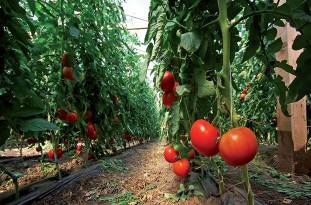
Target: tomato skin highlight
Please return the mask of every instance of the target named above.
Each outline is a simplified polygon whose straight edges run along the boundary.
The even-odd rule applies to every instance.
[[[165,92],[163,95],[162,99],[163,103],[165,106],[165,107],[169,109],[169,107],[170,109],[172,105],[176,99],[176,97],[174,93],[172,92]]]
[[[172,72],[168,71],[166,71],[163,76],[161,82],[160,86],[163,91],[165,92],[169,92],[173,90],[175,84],[175,80]]]
[[[202,119],[198,119],[200,120],[195,121],[192,126],[190,132],[191,143],[194,148],[201,154],[205,156],[209,156],[210,157],[216,155],[218,152],[218,144],[219,130],[207,121]]]
[[[71,112],[67,114],[66,119],[68,122],[73,123],[77,121],[78,120],[78,116],[76,112]]]
[[[73,69],[72,67],[63,67],[62,73],[64,77],[65,78],[69,80],[73,80],[75,79]]]
[[[246,164],[250,162],[254,158],[257,153],[258,149],[258,143],[256,137],[256,136],[253,131],[246,127],[239,127],[231,129],[223,135],[219,143],[219,153],[223,160],[228,164],[234,166],[241,166]]]
[[[178,176],[182,177],[186,177],[190,171],[190,164],[188,159],[183,159],[179,160],[175,162],[174,162],[172,167],[174,173]]]
[[[90,140],[94,140],[97,139],[96,130],[96,129],[93,123],[89,122],[87,125],[86,131],[87,135]]]
[[[164,150],[164,157],[167,162],[172,163],[176,162],[177,161],[178,153],[179,155],[178,151],[176,151],[173,147],[169,146],[166,146]]]

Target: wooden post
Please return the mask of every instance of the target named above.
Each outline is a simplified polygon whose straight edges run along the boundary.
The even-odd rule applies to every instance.
[[[279,167],[281,171],[301,173],[308,173],[309,171],[306,164],[308,161],[306,158],[307,130],[306,102],[306,98],[304,98],[299,101],[288,105],[288,110],[291,116],[292,117],[287,117],[282,113],[279,103],[277,106],[277,112],[278,144],[278,159]],[[283,27],[278,28],[278,36],[282,38],[283,44],[282,48],[276,55],[277,60],[287,60],[289,65],[291,65],[295,69],[297,65],[296,61],[302,51],[296,51],[292,49],[292,45],[294,40],[298,33],[295,29],[290,26],[288,22],[287,24]],[[284,81],[286,85],[289,85],[296,76],[290,74],[279,68],[276,71],[277,74],[283,77],[283,81]],[[281,0],[281,4],[285,2],[285,0]]]

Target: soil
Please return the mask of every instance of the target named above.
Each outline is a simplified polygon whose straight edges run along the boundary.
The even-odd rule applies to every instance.
[[[192,205],[218,205],[215,200],[196,196],[189,197],[184,201],[181,200],[174,203],[173,198],[166,197],[175,195],[179,188],[180,183],[184,183],[184,179],[175,176],[171,169],[171,165],[163,159],[163,150],[164,144],[153,142],[141,145],[127,150],[116,156],[107,158],[95,163],[103,163],[106,168],[102,173],[81,179],[68,186],[65,190],[60,191],[50,198],[35,202],[34,204],[100,204],[127,204],[131,205],[140,204],[158,204],[169,205],[173,204]],[[286,195],[252,181],[253,193],[262,201],[270,205],[311,205],[311,199],[291,199]],[[26,184],[31,181],[35,181],[45,177],[40,170],[40,165],[33,160],[32,164],[28,161],[28,168],[21,167],[20,171],[27,170],[25,179],[20,182]],[[83,162],[79,160],[69,157],[65,157],[61,166],[62,170],[71,170],[81,169]],[[231,169],[225,177],[226,187],[231,187],[235,184],[239,183],[239,174],[236,169]],[[11,186],[5,186],[1,185],[0,190],[4,191],[14,188]]]

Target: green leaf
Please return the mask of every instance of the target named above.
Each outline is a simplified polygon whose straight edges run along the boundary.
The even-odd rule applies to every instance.
[[[190,85],[179,85],[178,87],[177,85],[176,91],[178,95],[178,96],[182,96],[190,93],[191,92],[190,89],[191,89]]]
[[[292,66],[288,65],[286,60],[284,60],[280,62],[278,61],[274,63],[275,67],[277,67],[281,68],[287,72],[292,74],[295,75],[296,75],[296,73]]]
[[[204,70],[196,69],[194,75],[196,84],[198,89],[198,93],[197,94],[199,98],[202,98],[208,96],[214,95],[216,91],[214,83],[215,82],[206,80],[206,73]]]
[[[181,38],[180,45],[182,47],[187,51],[192,53],[199,49],[200,46],[202,41],[201,35],[197,32],[189,32],[181,34]]]
[[[50,130],[57,130],[60,128],[54,124],[49,122],[46,120],[42,118],[35,118],[33,119],[32,119],[20,122],[20,128],[23,132],[34,131],[34,132]]]
[[[267,31],[265,34],[265,35],[268,41],[269,40],[274,40],[277,34],[277,29],[273,27],[274,28],[272,28],[268,30]]]
[[[10,117],[16,117],[20,118],[25,117],[29,117],[40,114],[45,112],[45,110],[41,108],[33,107],[17,107],[17,108],[12,110],[9,114],[10,114]]]
[[[8,121],[5,120],[1,120],[0,123],[0,145],[1,147],[4,143],[5,145],[6,140],[9,138],[10,134],[10,129]]]
[[[303,35],[298,35],[295,39],[293,43],[292,47],[294,50],[298,50],[303,49],[306,45],[307,47],[308,43],[304,37]]]
[[[175,136],[179,129],[180,113],[180,102],[175,102],[171,108],[171,113],[169,121],[170,127],[169,125],[170,129],[170,134],[173,136]]]
[[[149,67],[150,62],[152,54],[153,46],[153,44],[151,43],[149,43],[146,50],[147,54],[147,66],[145,67]]]
[[[273,54],[280,50],[282,48],[283,44],[282,40],[280,39],[282,38],[279,38],[276,40],[268,46],[268,51],[269,53],[273,53]]]
[[[80,34],[80,30],[74,26],[70,26],[69,28],[69,32],[71,36],[76,38],[79,37]]]
[[[201,1],[202,0],[194,0],[194,2],[188,9],[188,10],[192,10],[194,8],[198,6]]]
[[[28,4],[30,9],[34,16],[36,9],[35,0],[27,0]]]

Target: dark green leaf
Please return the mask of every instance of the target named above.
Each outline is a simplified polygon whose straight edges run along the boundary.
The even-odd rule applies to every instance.
[[[56,124],[51,123],[46,120],[42,118],[34,118],[36,119],[32,119],[20,122],[20,129],[24,132],[32,131],[34,132],[50,130],[57,130],[60,128],[55,125]]]
[[[181,34],[181,38],[180,45],[182,47],[187,51],[192,53],[199,49],[202,40],[201,35],[197,32],[189,32]]]

